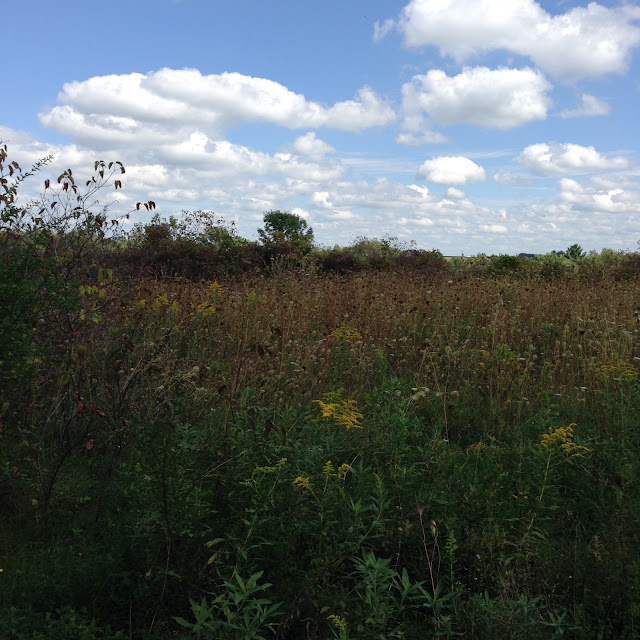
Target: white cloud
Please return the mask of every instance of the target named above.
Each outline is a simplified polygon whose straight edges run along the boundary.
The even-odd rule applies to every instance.
[[[374,30],[373,41],[378,42],[384,38],[395,26],[395,21],[392,19],[386,19],[381,23],[377,20],[374,25]]]
[[[315,160],[320,160],[330,153],[335,153],[336,150],[332,146],[320,139],[316,138],[315,132],[309,132],[306,134],[297,138],[292,145],[292,150],[299,155],[307,156]]]
[[[620,188],[603,189],[595,187],[586,186],[574,180],[564,178],[559,181],[560,192],[559,197],[560,201],[571,205],[574,210],[585,211],[596,214],[632,214],[636,215],[640,213],[640,192],[631,190],[626,191]]]
[[[392,107],[368,87],[361,88],[354,99],[336,103],[328,108],[311,101],[274,81],[233,73],[203,75],[196,69],[164,69],[146,74],[97,76],[85,81],[65,84],[58,97],[61,104],[40,114],[41,122],[46,126],[74,136],[103,142],[114,139],[137,140],[178,135],[183,128],[204,127],[220,129],[242,122],[259,121],[272,123],[289,128],[317,128],[322,126],[351,131],[361,131],[368,128],[387,125],[396,118]]]
[[[640,44],[640,29],[633,24],[640,16],[640,7],[627,5],[609,9],[592,1],[585,7],[575,7],[563,14],[552,16],[534,0],[410,0],[396,24],[404,34],[405,44],[410,47],[421,47],[427,45],[438,47],[442,55],[449,55],[460,63],[474,55],[500,49],[528,57],[538,66],[557,78],[570,81],[612,72],[622,72],[626,69],[631,51]],[[377,30],[378,40],[393,27],[385,20],[384,29]]]
[[[447,197],[453,199],[457,200],[462,199],[465,197],[464,191],[451,187],[447,190]]]
[[[508,232],[508,228],[504,225],[496,224],[491,224],[489,225],[485,224],[480,226],[481,230],[486,233],[499,234],[503,234]]]
[[[582,173],[603,170],[623,169],[629,166],[629,161],[625,158],[619,156],[615,157],[608,157],[600,153],[592,146],[586,147],[576,144],[538,143],[525,148],[515,160],[538,175],[547,176]]]
[[[484,181],[486,178],[485,170],[480,166],[467,158],[459,156],[439,156],[423,163],[417,173],[417,178],[422,178],[429,182],[447,185],[462,185],[468,182],[480,181]]]
[[[610,105],[603,101],[589,94],[584,93],[581,98],[581,105],[575,109],[568,109],[561,112],[560,115],[563,118],[568,118],[594,116],[606,115],[610,113],[611,109]]]
[[[499,184],[503,185],[516,184],[520,183],[520,179],[508,170],[503,169],[499,169],[493,176],[493,180]]]
[[[466,123],[478,126],[506,130],[546,117],[550,101],[546,93],[552,87],[543,75],[533,69],[490,69],[486,67],[465,68],[459,75],[451,77],[441,70],[431,70],[427,74],[414,76],[412,81],[402,86],[403,104],[403,128],[408,131],[418,131],[424,127],[425,114],[434,122],[443,125]]]
[[[409,146],[418,146],[430,144],[441,144],[449,142],[449,139],[440,133],[433,131],[423,131],[418,135],[408,132],[402,132],[398,134],[395,141],[399,144],[403,144]]]

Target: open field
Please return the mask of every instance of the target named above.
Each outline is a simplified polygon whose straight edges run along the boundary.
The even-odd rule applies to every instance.
[[[42,307],[43,320],[34,327],[33,350],[9,373],[5,363],[1,430],[0,636],[8,638],[428,638],[636,638],[640,632],[640,566],[639,561],[640,475],[638,277],[568,270],[556,276],[447,266],[438,271],[368,269],[337,276],[303,268],[204,281],[127,276],[125,272],[92,272],[76,308]]]

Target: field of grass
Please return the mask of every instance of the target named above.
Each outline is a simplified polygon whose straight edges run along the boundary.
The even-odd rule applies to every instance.
[[[300,269],[212,282],[101,275],[73,311],[73,332],[49,319],[36,328],[37,352],[3,392],[2,424],[0,636],[8,638],[428,638],[634,638],[640,634],[639,518],[640,514],[639,333],[634,309],[640,298],[638,278],[584,277],[572,271],[557,279],[447,268],[436,274],[415,270],[361,271],[338,276]]]

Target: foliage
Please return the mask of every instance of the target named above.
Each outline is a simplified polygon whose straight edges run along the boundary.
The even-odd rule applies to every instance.
[[[275,245],[283,245],[291,247],[294,251],[303,254],[309,252],[313,245],[313,229],[309,227],[306,221],[298,215],[288,212],[277,210],[273,210],[265,213],[263,217],[264,227],[258,230],[259,239],[265,247],[272,247]]]
[[[261,263],[256,246],[237,235],[234,223],[226,223],[223,218],[215,216],[212,212],[199,210],[194,212],[184,211],[180,219],[173,216],[164,219],[156,213],[147,224],[138,223],[127,237],[124,245],[120,249],[119,261],[134,270],[154,273],[161,276],[180,276],[195,279],[234,274],[253,268]]]
[[[566,249],[565,253],[566,257],[572,260],[578,260],[585,257],[586,253],[579,244],[573,244]]]

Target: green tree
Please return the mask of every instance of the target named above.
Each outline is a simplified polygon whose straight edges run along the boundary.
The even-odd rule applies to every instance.
[[[572,244],[565,252],[565,256],[572,260],[577,260],[585,257],[586,253],[579,244]]]
[[[258,230],[259,239],[264,245],[284,243],[293,246],[297,249],[305,253],[311,250],[313,243],[313,229],[307,225],[307,222],[299,216],[295,214],[278,210],[265,212],[263,219],[264,223],[264,228]]]

